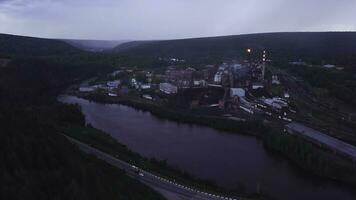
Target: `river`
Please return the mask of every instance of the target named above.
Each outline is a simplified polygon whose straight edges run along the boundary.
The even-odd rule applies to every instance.
[[[322,199],[347,200],[356,199],[356,192],[332,182],[320,179],[301,170],[285,159],[266,150],[258,139],[244,135],[227,133],[204,126],[181,124],[167,120],[157,118],[149,113],[137,110],[123,105],[99,104],[71,96],[60,96],[59,101],[67,103],[75,103],[80,105],[88,123],[110,134],[121,143],[126,145],[132,150],[146,157],[167,160],[168,164],[200,178],[212,180],[221,186],[228,188],[244,188],[248,191],[256,191],[259,187],[261,192],[275,199],[289,199],[293,200],[308,199]]]

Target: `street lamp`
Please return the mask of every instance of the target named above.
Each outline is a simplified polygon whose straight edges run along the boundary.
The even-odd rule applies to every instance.
[[[246,49],[248,62],[251,62],[251,57],[252,49],[248,48]]]

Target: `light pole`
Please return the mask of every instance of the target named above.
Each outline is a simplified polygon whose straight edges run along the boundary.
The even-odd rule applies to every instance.
[[[250,63],[251,61],[251,57],[252,49],[248,48],[246,50],[248,58],[248,62]]]

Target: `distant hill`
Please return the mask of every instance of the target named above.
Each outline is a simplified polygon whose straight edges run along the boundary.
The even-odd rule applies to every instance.
[[[62,41],[54,39],[48,39],[29,37],[12,35],[4,34],[0,34],[0,56],[4,57],[5,56],[38,56],[61,55],[67,55],[81,53],[81,50],[70,45]]]
[[[246,57],[246,49],[251,48],[254,52],[252,56],[261,56],[262,50],[267,50],[269,58],[273,59],[292,60],[306,59],[307,60],[322,60],[326,62],[347,64],[356,61],[356,32],[294,32],[292,33],[266,33],[228,36],[201,38],[171,40],[140,42],[130,42],[122,44],[115,48],[114,51],[121,54],[172,57],[178,57],[187,59],[232,58]]]
[[[73,46],[87,51],[98,52],[112,49],[117,46],[123,43],[128,42],[130,41],[126,40],[74,40],[65,39],[61,40]]]
[[[141,48],[143,46],[141,45],[148,44],[155,44],[153,43],[158,42],[161,40],[156,40],[154,41],[135,41],[125,42],[119,45],[114,48],[113,47],[113,52],[122,52],[129,51],[136,48],[137,47]]]

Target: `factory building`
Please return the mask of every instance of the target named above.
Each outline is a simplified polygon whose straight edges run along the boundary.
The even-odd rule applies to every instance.
[[[223,72],[222,71],[218,71],[215,75],[214,78],[214,82],[220,84],[222,81]]]
[[[268,98],[262,99],[265,104],[273,108],[274,109],[280,110],[281,109],[285,107],[288,107],[288,103],[284,100],[280,98],[276,97],[272,98]]]
[[[162,93],[170,94],[174,94],[178,92],[178,87],[172,84],[168,83],[160,83],[159,87],[160,91],[164,92]]]
[[[327,64],[323,65],[323,68],[326,68],[331,69],[337,67],[334,65],[330,64]]]
[[[110,88],[117,88],[120,84],[120,80],[113,80],[115,81],[111,81],[107,82],[107,86]]]
[[[240,97],[245,97],[245,90],[242,88],[230,88],[230,97],[234,97],[236,96],[242,98]]]
[[[80,87],[79,90],[81,92],[92,92],[96,90],[96,88],[95,87],[83,86],[85,87]]]

